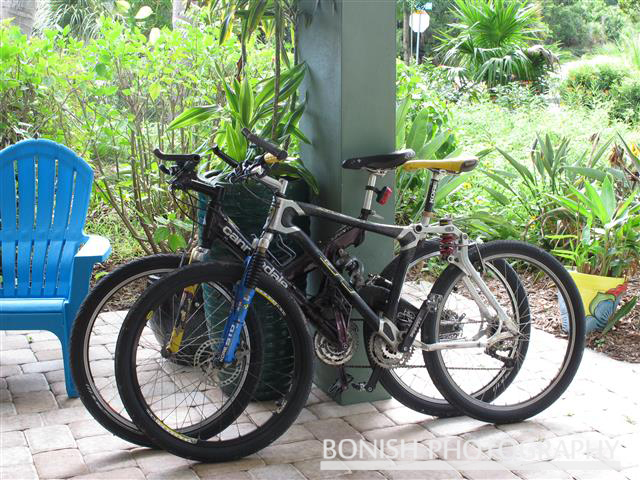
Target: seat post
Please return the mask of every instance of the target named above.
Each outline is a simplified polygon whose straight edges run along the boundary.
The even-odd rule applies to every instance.
[[[431,178],[429,185],[421,222],[423,226],[428,226],[431,220],[434,216],[434,210],[435,199],[438,187],[439,182],[441,177],[441,172],[437,170],[433,170]]]
[[[375,187],[378,175],[384,175],[384,173],[380,173],[379,171],[369,170],[369,175],[365,191],[363,206],[361,210],[361,218],[366,220],[372,212],[372,206],[373,198],[375,191]]]

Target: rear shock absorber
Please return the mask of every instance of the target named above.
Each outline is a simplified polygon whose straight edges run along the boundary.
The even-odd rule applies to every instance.
[[[443,233],[440,237],[440,254],[443,259],[447,259],[455,252],[456,246],[456,242],[458,237],[452,233]],[[450,218],[445,217],[445,218],[440,219],[439,224],[441,226],[447,226],[453,224]]]

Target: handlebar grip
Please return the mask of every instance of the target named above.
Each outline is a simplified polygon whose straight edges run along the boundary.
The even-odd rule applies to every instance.
[[[233,168],[236,168],[239,164],[232,158],[224,152],[216,145],[212,146],[212,150],[216,156],[224,161]]]
[[[158,147],[152,151],[156,157],[161,160],[179,162],[187,162],[192,161],[196,163],[200,161],[200,155],[196,154],[169,154],[163,153]]]
[[[247,139],[251,143],[261,148],[267,152],[273,155],[280,160],[285,160],[288,156],[288,152],[279,148],[267,141],[254,134],[247,128],[243,128],[242,133]]]

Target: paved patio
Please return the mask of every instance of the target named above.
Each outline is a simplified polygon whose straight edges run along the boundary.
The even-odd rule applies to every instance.
[[[136,447],[113,436],[92,419],[79,400],[67,398],[64,385],[60,346],[54,336],[46,332],[0,332],[0,479],[42,478],[128,478],[299,479],[340,478],[345,479],[464,478],[567,478],[640,479],[640,366],[616,361],[591,351],[586,352],[578,377],[563,398],[542,414],[525,423],[496,427],[464,417],[439,420],[414,412],[391,400],[340,407],[316,388],[297,423],[273,445],[245,459],[225,464],[198,464],[161,452]],[[320,470],[324,439],[351,439],[382,447],[381,441],[393,439],[420,442],[385,465],[388,470],[364,471],[340,471]],[[544,471],[520,470],[510,462],[527,456],[531,452],[541,452]],[[560,447],[575,449],[572,459],[589,461],[587,470],[575,470],[559,460]],[[411,460],[436,460],[441,470],[419,471],[403,470]],[[491,460],[490,469],[476,470],[463,467],[459,460]]]

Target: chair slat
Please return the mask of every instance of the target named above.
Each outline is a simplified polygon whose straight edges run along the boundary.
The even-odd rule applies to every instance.
[[[15,284],[16,278],[15,265],[16,245],[16,241],[12,240],[2,240],[2,264],[3,284],[4,296],[9,297],[14,297],[16,293]]]
[[[45,261],[49,244],[49,240],[45,238],[42,240],[35,240],[33,248],[32,271],[32,278],[30,296],[37,297],[42,297],[44,292],[43,292],[45,269]]]
[[[32,278],[31,295],[35,297],[43,296],[44,279],[47,254],[49,244],[50,230],[52,222],[54,202],[54,191],[56,172],[56,163],[53,156],[41,154],[38,159],[38,168],[37,207],[36,222],[32,264]]]
[[[71,216],[68,230],[70,234],[81,234],[86,220],[91,194],[91,188],[93,180],[93,173],[90,169],[84,171],[80,170],[76,170],[75,188],[73,196],[73,205],[71,211]]]
[[[36,224],[36,232],[40,233],[49,231],[52,223],[54,200],[55,173],[55,160],[52,156],[46,155],[40,155],[38,165],[38,198]]]
[[[17,297],[25,297],[29,295],[30,282],[32,247],[32,240],[34,232],[35,208],[35,160],[34,156],[30,155],[20,159],[17,163],[18,169],[18,234],[17,257]]]
[[[32,238],[35,215],[35,161],[34,157],[30,155],[19,159],[18,164],[18,208],[19,230],[21,239]]]
[[[60,256],[59,273],[58,283],[56,289],[56,296],[61,296],[66,295],[69,290],[71,275],[71,271],[75,254],[76,254],[80,242],[75,240],[65,240]]]
[[[65,160],[58,158],[58,167],[56,188],[55,197],[55,210],[52,228],[52,236],[57,236],[64,237],[68,225],[73,189],[72,191],[73,184],[74,170]]]
[[[0,216],[2,220],[2,229],[0,229],[0,238],[14,238],[17,230],[16,225],[16,197],[15,180],[14,163],[9,159],[8,161],[0,162]]]
[[[43,296],[46,297],[51,297],[55,295],[57,290],[59,263],[62,251],[64,240],[56,240],[58,239],[50,241],[46,262],[45,271],[44,287]]]

